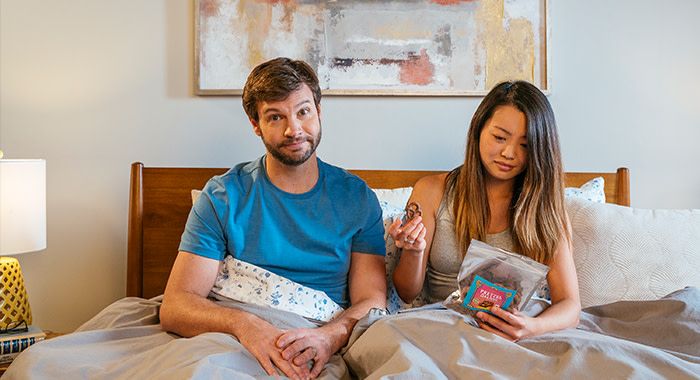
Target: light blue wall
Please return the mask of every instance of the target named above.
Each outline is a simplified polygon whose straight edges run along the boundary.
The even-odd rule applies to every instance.
[[[125,293],[126,235],[129,163],[140,160],[149,165],[226,166],[261,155],[264,149],[252,132],[237,97],[192,97],[192,2],[188,0],[55,0],[1,0],[0,7],[0,146],[9,158],[47,158],[48,175],[48,250],[19,256],[25,275],[36,323],[50,329],[68,332]],[[700,171],[696,166],[700,131],[699,70],[700,2],[694,0],[656,1],[551,1],[551,100],[558,118],[566,169],[572,171],[609,171],[623,164],[631,169],[633,206],[648,208],[700,208]],[[319,152],[326,161],[352,168],[450,169],[462,161],[467,123],[480,99],[472,98],[329,97],[323,100],[324,139]]]

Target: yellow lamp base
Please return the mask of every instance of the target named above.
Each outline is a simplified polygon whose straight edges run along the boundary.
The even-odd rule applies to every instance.
[[[11,328],[24,320],[28,325],[32,323],[31,311],[27,294],[24,285],[24,281],[19,263],[17,259],[10,257],[0,257],[0,285],[2,289],[0,292],[0,329]]]

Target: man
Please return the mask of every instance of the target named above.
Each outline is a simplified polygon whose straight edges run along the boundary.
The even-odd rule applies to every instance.
[[[257,66],[250,74],[243,90],[243,105],[255,132],[263,141],[268,154],[255,161],[238,165],[223,175],[211,178],[191,212],[165,292],[160,316],[163,329],[188,337],[207,332],[223,332],[231,334],[254,356],[269,375],[277,374],[277,368],[291,378],[317,377],[331,356],[346,344],[354,324],[373,307],[385,308],[385,286],[383,227],[378,202],[369,188],[358,178],[317,158],[316,150],[321,138],[320,105],[321,93],[316,75],[306,63],[279,57]],[[227,254],[323,292],[347,310],[319,328],[282,330],[251,313],[218,305],[207,297],[215,282],[221,261]]]

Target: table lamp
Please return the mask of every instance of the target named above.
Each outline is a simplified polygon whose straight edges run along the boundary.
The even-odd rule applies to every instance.
[[[46,160],[14,160],[0,159],[0,318],[0,332],[9,332],[22,325],[28,326],[32,323],[31,311],[20,266],[17,259],[7,256],[46,249]]]

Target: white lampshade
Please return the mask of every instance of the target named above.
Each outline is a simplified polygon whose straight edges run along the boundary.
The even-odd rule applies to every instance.
[[[12,255],[46,249],[46,160],[6,160],[0,159],[0,255]]]

